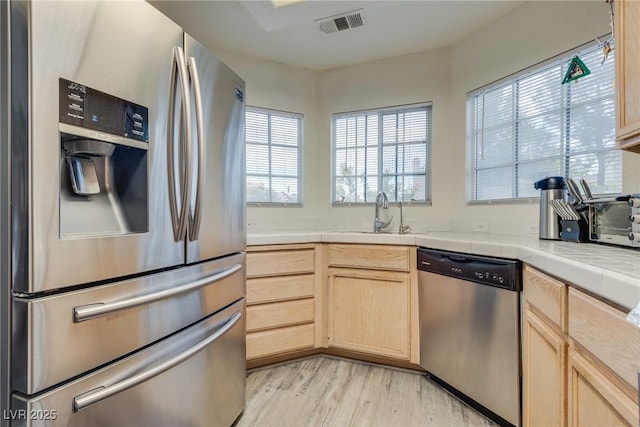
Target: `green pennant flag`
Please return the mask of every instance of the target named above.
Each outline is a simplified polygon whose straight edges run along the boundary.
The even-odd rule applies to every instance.
[[[562,84],[579,79],[590,74],[590,70],[578,56],[575,56],[572,60],[563,79]]]

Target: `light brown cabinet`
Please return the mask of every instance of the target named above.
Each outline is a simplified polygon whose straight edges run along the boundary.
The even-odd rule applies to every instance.
[[[638,426],[637,372],[640,368],[640,329],[625,320],[624,312],[575,288],[525,265],[524,274],[523,373],[523,426],[567,425],[574,426]]]
[[[566,410],[566,368],[567,346],[566,340],[556,329],[551,327],[548,323],[535,313],[534,309],[528,306],[525,310],[523,333],[523,422],[524,426],[565,426],[567,421]]]
[[[409,333],[410,299],[409,276],[405,273],[331,268],[329,272],[328,289],[328,345],[333,347],[400,359],[409,359]]]
[[[622,425],[639,426],[639,419],[637,373],[640,369],[640,328],[626,321],[626,313],[576,289],[569,288],[569,323],[569,399],[568,406],[570,426]]]
[[[281,245],[249,247],[247,257],[247,339],[246,343],[247,360],[251,360],[314,348],[317,340],[316,320],[321,312],[318,308],[321,298],[317,298],[318,290],[316,259],[318,253],[314,244],[302,244],[300,245]]]
[[[252,305],[247,308],[247,313],[246,328],[248,333],[261,330],[275,328],[283,326],[314,322],[314,303],[313,298],[306,298],[306,299],[278,302],[268,304]]]
[[[419,359],[419,344],[417,294],[417,275],[415,247],[381,245],[329,244],[327,248],[328,279],[327,286],[327,341],[329,347],[393,359],[418,363]]]
[[[565,335],[567,330],[567,285],[525,265],[523,273],[524,299],[523,338],[523,426],[567,426],[566,404],[567,380],[566,372],[567,362],[567,340]]]
[[[569,425],[573,427],[582,426],[625,426],[638,427],[638,404],[612,382],[604,369],[592,363],[577,350],[571,346],[569,353]]]
[[[273,358],[294,357],[303,351],[328,347],[357,354],[389,359],[390,363],[397,361],[417,364],[419,360],[419,346],[417,290],[416,248],[406,246],[352,244],[306,244],[254,246],[248,248],[247,263],[247,360],[254,366],[271,362]]]
[[[615,26],[616,82],[617,104],[617,147],[640,153],[640,72],[640,36],[638,32],[638,24],[640,20],[640,2],[636,0],[615,0]]]
[[[335,267],[358,268],[370,270],[402,271],[407,272],[410,270],[411,252],[415,258],[415,248],[400,246],[370,245],[342,244],[330,244],[328,248],[327,260],[329,266]]]

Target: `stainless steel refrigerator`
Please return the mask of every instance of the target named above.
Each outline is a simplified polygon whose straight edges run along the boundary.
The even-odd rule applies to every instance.
[[[144,0],[123,2],[17,2],[0,2],[0,49],[2,76],[0,98],[1,143],[0,150],[0,393],[1,425],[101,425],[198,426],[231,425],[245,407],[245,267],[246,227],[245,214],[244,81],[180,28]]]

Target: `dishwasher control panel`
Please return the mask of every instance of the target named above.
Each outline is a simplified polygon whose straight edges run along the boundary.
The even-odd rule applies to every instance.
[[[504,284],[505,282],[505,277],[502,275],[495,273],[494,273],[487,271],[485,272],[477,271],[474,273],[474,277],[479,280],[490,281],[497,284]]]
[[[521,290],[521,263],[517,260],[490,257],[444,251],[423,248],[419,248],[417,252],[419,270],[467,280],[482,284],[499,287],[515,291]]]

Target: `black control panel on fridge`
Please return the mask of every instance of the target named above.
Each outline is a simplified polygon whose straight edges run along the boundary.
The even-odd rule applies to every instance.
[[[148,129],[148,108],[116,97],[68,80],[59,78],[59,118],[61,122],[140,141],[148,142],[149,138]]]

